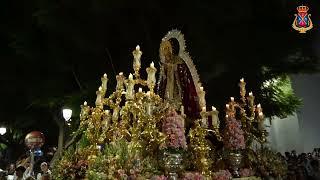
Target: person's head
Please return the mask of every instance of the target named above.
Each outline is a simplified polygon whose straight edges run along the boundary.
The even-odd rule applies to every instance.
[[[16,174],[16,176],[20,178],[24,177],[23,176],[24,171],[25,173],[26,168],[22,166],[18,166],[20,167],[16,168],[16,172],[15,170]]]
[[[42,162],[40,166],[41,170],[44,172],[46,172],[48,169],[48,164],[46,162]]]

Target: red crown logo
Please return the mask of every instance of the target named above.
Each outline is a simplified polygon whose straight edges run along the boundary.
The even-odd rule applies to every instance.
[[[305,13],[310,9],[306,6],[301,5],[303,6],[298,6],[297,9],[298,12],[301,13]]]

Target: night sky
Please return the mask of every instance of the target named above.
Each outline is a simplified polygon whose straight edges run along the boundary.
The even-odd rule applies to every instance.
[[[258,72],[262,66],[272,67],[278,73],[314,72],[315,66],[309,66],[301,61],[298,66],[288,66],[288,57],[293,54],[300,54],[299,57],[319,58],[320,2],[316,0],[305,2],[280,0],[214,1],[210,0],[189,2],[183,1],[124,1],[119,0],[107,1],[98,0],[86,1],[78,1],[74,0],[64,1],[25,0],[15,1],[1,1],[0,10],[0,53],[1,65],[0,78],[1,86],[0,125],[4,125],[17,130],[23,135],[32,130],[39,130],[45,133],[49,145],[56,145],[58,129],[52,117],[59,114],[62,107],[70,107],[75,111],[73,119],[76,123],[79,106],[85,100],[92,105],[95,99],[95,90],[101,85],[99,80],[103,73],[107,73],[110,79],[109,90],[115,87],[114,76],[122,71],[127,75],[132,71],[132,51],[138,43],[143,51],[142,63],[144,68],[152,61],[158,63],[158,50],[161,39],[169,30],[177,28],[183,32],[187,41],[187,49],[190,53],[197,67],[202,81],[207,92],[207,102],[221,109],[230,96],[236,96],[238,92],[237,82],[242,77],[246,77],[248,84],[248,88],[258,91],[258,84],[264,81]],[[297,6],[302,3],[309,6],[314,28],[305,34],[300,34],[291,28]]]

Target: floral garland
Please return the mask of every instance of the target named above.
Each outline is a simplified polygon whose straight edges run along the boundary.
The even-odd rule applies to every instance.
[[[160,149],[185,149],[187,148],[187,144],[185,136],[184,125],[184,119],[182,116],[178,115],[176,111],[174,110],[170,110],[167,115],[164,119],[162,123],[162,132],[166,135],[167,139],[166,139],[165,143],[164,143],[160,145]]]
[[[241,128],[241,124],[239,121],[232,117],[227,117],[226,122],[226,126],[224,130],[224,133],[223,142],[226,148],[230,150],[237,150],[244,149],[245,147],[245,142],[244,133],[242,129]]]
[[[214,172],[213,179],[216,180],[228,180],[232,179],[232,177],[231,173],[227,170],[221,170],[219,171],[215,173]]]

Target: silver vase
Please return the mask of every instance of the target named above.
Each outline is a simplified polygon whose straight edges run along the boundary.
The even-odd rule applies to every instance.
[[[163,158],[165,171],[168,177],[168,179],[173,180],[177,180],[179,175],[178,175],[179,173],[182,169],[182,161],[183,159],[181,154],[180,153],[164,152],[164,156]]]
[[[242,157],[243,157],[241,153],[239,152],[229,152],[228,155],[229,166],[230,166],[229,168],[231,169],[233,177],[240,177],[240,173],[239,170],[241,167]]]

